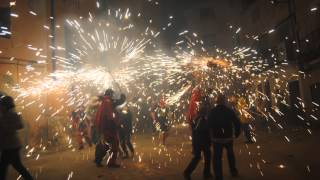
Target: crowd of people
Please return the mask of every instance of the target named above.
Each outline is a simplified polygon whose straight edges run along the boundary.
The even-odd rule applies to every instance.
[[[235,101],[228,103],[225,95],[219,94],[216,98],[215,104],[206,92],[197,87],[192,90],[187,117],[187,121],[190,126],[192,137],[192,141],[193,157],[183,173],[186,179],[191,179],[191,175],[194,170],[201,159],[201,154],[204,154],[204,167],[203,174],[204,178],[209,178],[213,177],[211,171],[211,163],[213,166],[214,173],[217,180],[223,179],[222,172],[222,159],[223,149],[226,149],[229,165],[229,169],[232,176],[238,176],[238,172],[236,165],[235,156],[233,150],[233,142],[240,134],[240,130],[242,127],[246,139],[246,143],[254,143],[251,124],[252,118],[249,112],[248,104],[244,98],[240,97]],[[82,111],[85,112],[82,119],[90,119],[89,123],[83,120],[87,125],[78,125],[78,134],[80,138],[79,149],[83,149],[83,141],[87,142],[91,147],[91,142],[96,143],[95,162],[98,167],[101,167],[103,158],[108,154],[107,163],[107,167],[114,168],[119,168],[120,166],[117,162],[117,158],[121,149],[124,159],[134,155],[134,148],[131,141],[132,129],[132,113],[126,105],[120,111],[116,108],[125,103],[126,99],[125,95],[121,94],[120,99],[115,99],[113,90],[108,89],[103,96],[93,101],[85,111],[81,107],[77,114],[81,117]],[[155,131],[159,133],[159,139],[160,145],[166,146],[166,141],[170,127],[169,120],[169,109],[166,105],[164,98],[161,98],[159,103],[155,103],[151,109],[150,116],[153,122]],[[88,127],[92,133],[92,140],[87,140]],[[78,123],[77,118],[73,118]],[[74,115],[71,117],[78,117]]]
[[[192,136],[192,147],[193,157],[183,173],[185,179],[191,179],[191,175],[197,166],[201,159],[201,153],[204,157],[204,167],[203,174],[204,178],[212,178],[211,167],[212,165],[216,180],[222,180],[222,158],[223,150],[226,148],[229,165],[229,169],[232,176],[238,176],[235,157],[233,150],[233,143],[235,138],[239,137],[241,125],[248,143],[254,143],[252,132],[251,118],[248,105],[245,99],[240,97],[231,107],[225,95],[221,94],[217,95],[216,102],[213,103],[209,93],[204,91],[201,88],[197,87],[192,90],[186,119],[190,127]],[[86,144],[91,147],[95,144],[95,153],[94,162],[97,167],[102,167],[104,158],[107,160],[106,165],[109,168],[119,168],[118,156],[122,154],[122,158],[126,159],[134,156],[135,153],[131,138],[133,130],[133,114],[126,103],[126,96],[122,93],[119,99],[115,98],[113,89],[107,89],[103,96],[95,97],[90,100],[86,107],[81,106],[71,113],[70,117],[73,130],[77,140],[79,150],[82,150]],[[0,145],[1,154],[0,171],[0,179],[5,179],[8,167],[10,164],[21,174],[24,179],[32,180],[32,176],[22,164],[19,152],[21,145],[17,136],[17,131],[23,127],[21,117],[14,110],[15,107],[13,98],[9,96],[1,95],[0,104],[0,137],[7,137],[1,138]],[[169,118],[169,109],[166,105],[164,98],[161,98],[159,103],[157,103],[151,108],[150,117],[154,124],[154,128],[159,134],[159,139],[160,145],[166,146],[166,141],[170,127]]]
[[[201,88],[197,87],[192,90],[187,118],[188,123],[191,129],[192,135],[192,143],[193,157],[183,173],[185,179],[187,180],[191,179],[191,175],[194,170],[201,159],[201,153],[204,157],[204,164],[203,175],[205,179],[209,179],[213,177],[211,170],[211,163],[213,166],[214,174],[216,180],[223,180],[222,161],[223,150],[226,148],[230,174],[234,177],[238,177],[238,171],[236,167],[236,162],[233,147],[234,139],[239,137],[241,130],[241,126],[244,131],[245,136],[247,140],[246,143],[254,143],[252,132],[252,127],[251,123],[252,117],[250,116],[248,104],[244,98],[240,97],[233,103],[228,103],[227,97],[223,94],[217,95],[215,103],[212,103],[212,99],[206,92],[201,90]],[[213,158],[211,157],[213,153]]]
[[[101,96],[91,99],[86,108],[82,107],[77,108],[71,115],[71,123],[77,137],[79,150],[83,149],[86,142],[90,147],[95,143],[95,159],[94,161],[98,167],[102,167],[102,161],[108,154],[107,163],[107,167],[112,168],[117,168],[121,166],[116,161],[121,150],[124,159],[134,155],[134,148],[131,141],[132,128],[132,114],[129,108],[125,104],[121,109],[116,107],[121,106],[126,102],[126,97],[123,93],[118,100],[114,96],[114,91],[111,89],[107,89],[102,97]]]

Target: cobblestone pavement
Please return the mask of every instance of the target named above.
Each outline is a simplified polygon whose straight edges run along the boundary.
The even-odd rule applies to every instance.
[[[136,148],[136,154],[134,159],[120,160],[122,168],[118,169],[97,168],[93,162],[94,148],[87,148],[81,151],[66,150],[59,152],[49,152],[41,155],[38,160],[33,159],[27,159],[23,161],[37,179],[44,180],[57,180],[64,179],[87,180],[92,179],[107,180],[122,179],[120,180],[145,179],[151,179],[160,180],[175,179],[173,180],[183,179],[182,173],[188,162],[191,158],[191,146],[188,127],[179,126],[170,130],[170,134],[166,148],[157,146],[156,138],[153,139],[151,135],[138,135],[134,137],[134,144]],[[320,133],[316,132],[310,135],[303,130],[292,130],[289,132],[276,132],[272,133],[262,132],[257,135],[257,143],[253,144],[245,144],[243,137],[239,138],[235,143],[235,151],[240,175],[237,179],[241,180],[270,179],[300,180],[311,179],[318,179],[320,176],[320,156],[316,154],[320,153],[320,145],[319,141]],[[202,179],[202,162],[193,174],[193,179]],[[227,162],[224,158],[224,173],[225,179],[232,179],[228,173]],[[10,168],[8,179],[17,179],[18,175]],[[284,136],[290,139],[289,143]]]

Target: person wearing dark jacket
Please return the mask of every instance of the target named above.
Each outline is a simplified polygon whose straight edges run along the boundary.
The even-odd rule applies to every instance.
[[[155,127],[155,129],[159,131],[159,138],[161,142],[161,145],[165,146],[167,140],[169,128],[169,109],[166,105],[164,98],[161,98],[161,99],[158,105],[154,106],[151,113],[150,114],[153,121],[153,123]]]
[[[235,157],[233,149],[233,135],[237,138],[240,134],[240,121],[235,112],[226,105],[226,97],[223,95],[218,95],[217,102],[217,106],[210,110],[208,117],[209,125],[213,142],[214,150],[214,154],[213,163],[216,180],[223,180],[222,167],[222,159],[223,149],[226,148],[231,175],[235,177],[238,176],[238,171],[236,167]]]
[[[132,156],[134,156],[134,150],[133,146],[131,142],[132,128],[132,114],[128,107],[125,107],[120,113],[119,118],[121,127],[119,133],[120,137],[120,141],[121,147],[124,153],[124,158],[129,158],[129,154],[128,149],[129,149]]]
[[[23,165],[21,161],[20,154],[19,152],[21,148],[21,144],[19,139],[17,135],[17,130],[22,129],[23,125],[21,117],[14,111],[15,104],[13,98],[9,96],[1,96],[0,99],[0,149],[1,153],[0,168],[0,179],[5,180],[6,178],[8,166],[11,164],[21,175],[25,180],[32,180],[33,178],[27,170]]]
[[[184,171],[184,178],[187,180],[191,179],[191,175],[193,171],[194,171],[198,164],[201,159],[201,152],[204,156],[204,165],[203,174],[204,178],[211,178],[212,176],[210,169],[211,152],[210,147],[211,144],[210,139],[210,134],[208,126],[207,115],[209,108],[209,103],[208,98],[201,94],[200,89],[193,90],[189,106],[189,113],[188,111],[189,117],[188,122],[191,128],[192,134],[192,141],[193,157],[187,167]],[[195,113],[193,108],[197,108]],[[193,106],[193,104],[197,104],[196,107]]]
[[[110,168],[118,168],[121,166],[116,163],[119,150],[119,134],[120,124],[115,108],[120,105],[124,103],[127,97],[122,93],[120,99],[114,99],[113,97],[114,91],[111,89],[106,90],[106,91],[101,104],[97,112],[96,116],[95,125],[97,132],[101,138],[100,142],[96,145],[95,162],[98,167],[102,167],[101,163],[108,150],[110,149],[111,154],[106,165]]]

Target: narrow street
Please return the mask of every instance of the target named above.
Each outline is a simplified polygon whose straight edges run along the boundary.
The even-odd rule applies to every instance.
[[[145,135],[135,137],[134,142],[136,149],[136,155],[133,159],[121,160],[122,168],[118,169],[97,168],[93,162],[94,148],[87,148],[82,151],[74,151],[68,150],[61,152],[49,152],[41,155],[38,160],[32,159],[25,160],[26,165],[37,179],[53,180],[60,179],[74,179],[78,180],[95,179],[119,179],[123,180],[130,179],[183,179],[182,173],[191,157],[191,144],[189,140],[188,129],[182,126],[171,129],[168,141],[167,149],[156,146],[152,146],[152,138]],[[245,145],[243,137],[235,141],[235,149],[238,167],[240,175],[237,179],[249,180],[260,179],[288,179],[292,180],[311,179],[317,179],[320,175],[319,169],[320,167],[320,157],[315,155],[320,151],[318,143],[320,132],[316,132],[312,135],[309,135],[303,131],[298,130],[289,132],[278,132],[271,134],[257,134],[258,143]],[[202,164],[200,164],[193,175],[193,179],[202,179]],[[227,161],[224,158],[224,171],[225,179],[232,179],[228,173]],[[10,168],[10,175],[9,179],[15,179],[19,176]],[[284,135],[290,137],[290,143],[285,140]]]
[[[203,151],[208,163],[210,140],[215,140],[215,168],[218,173],[211,172],[216,180],[261,180],[320,180],[320,4],[320,0],[30,0],[0,0],[0,180],[96,180],[189,180],[194,163],[199,160],[199,154]],[[99,137],[110,145],[110,154],[118,154],[118,143],[127,143],[130,150],[135,149],[134,156],[124,159],[120,152],[118,159],[108,155],[103,160],[103,167],[97,167],[94,161],[95,147],[84,144],[99,141]],[[225,153],[223,158],[223,178],[221,174],[221,147],[227,147],[233,176],[240,176],[232,179]],[[196,180],[203,179],[202,160],[191,177]],[[231,140],[239,136],[241,127],[244,132],[233,144],[237,168],[235,168]],[[101,166],[98,150],[96,163]],[[210,176],[207,162],[205,176]],[[195,157],[191,164],[193,146]],[[156,130],[160,135],[151,133]]]

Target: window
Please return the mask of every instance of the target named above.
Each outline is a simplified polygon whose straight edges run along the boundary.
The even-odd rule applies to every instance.
[[[10,27],[11,25],[10,8],[8,7],[0,7],[0,37],[9,38],[11,37]]]

